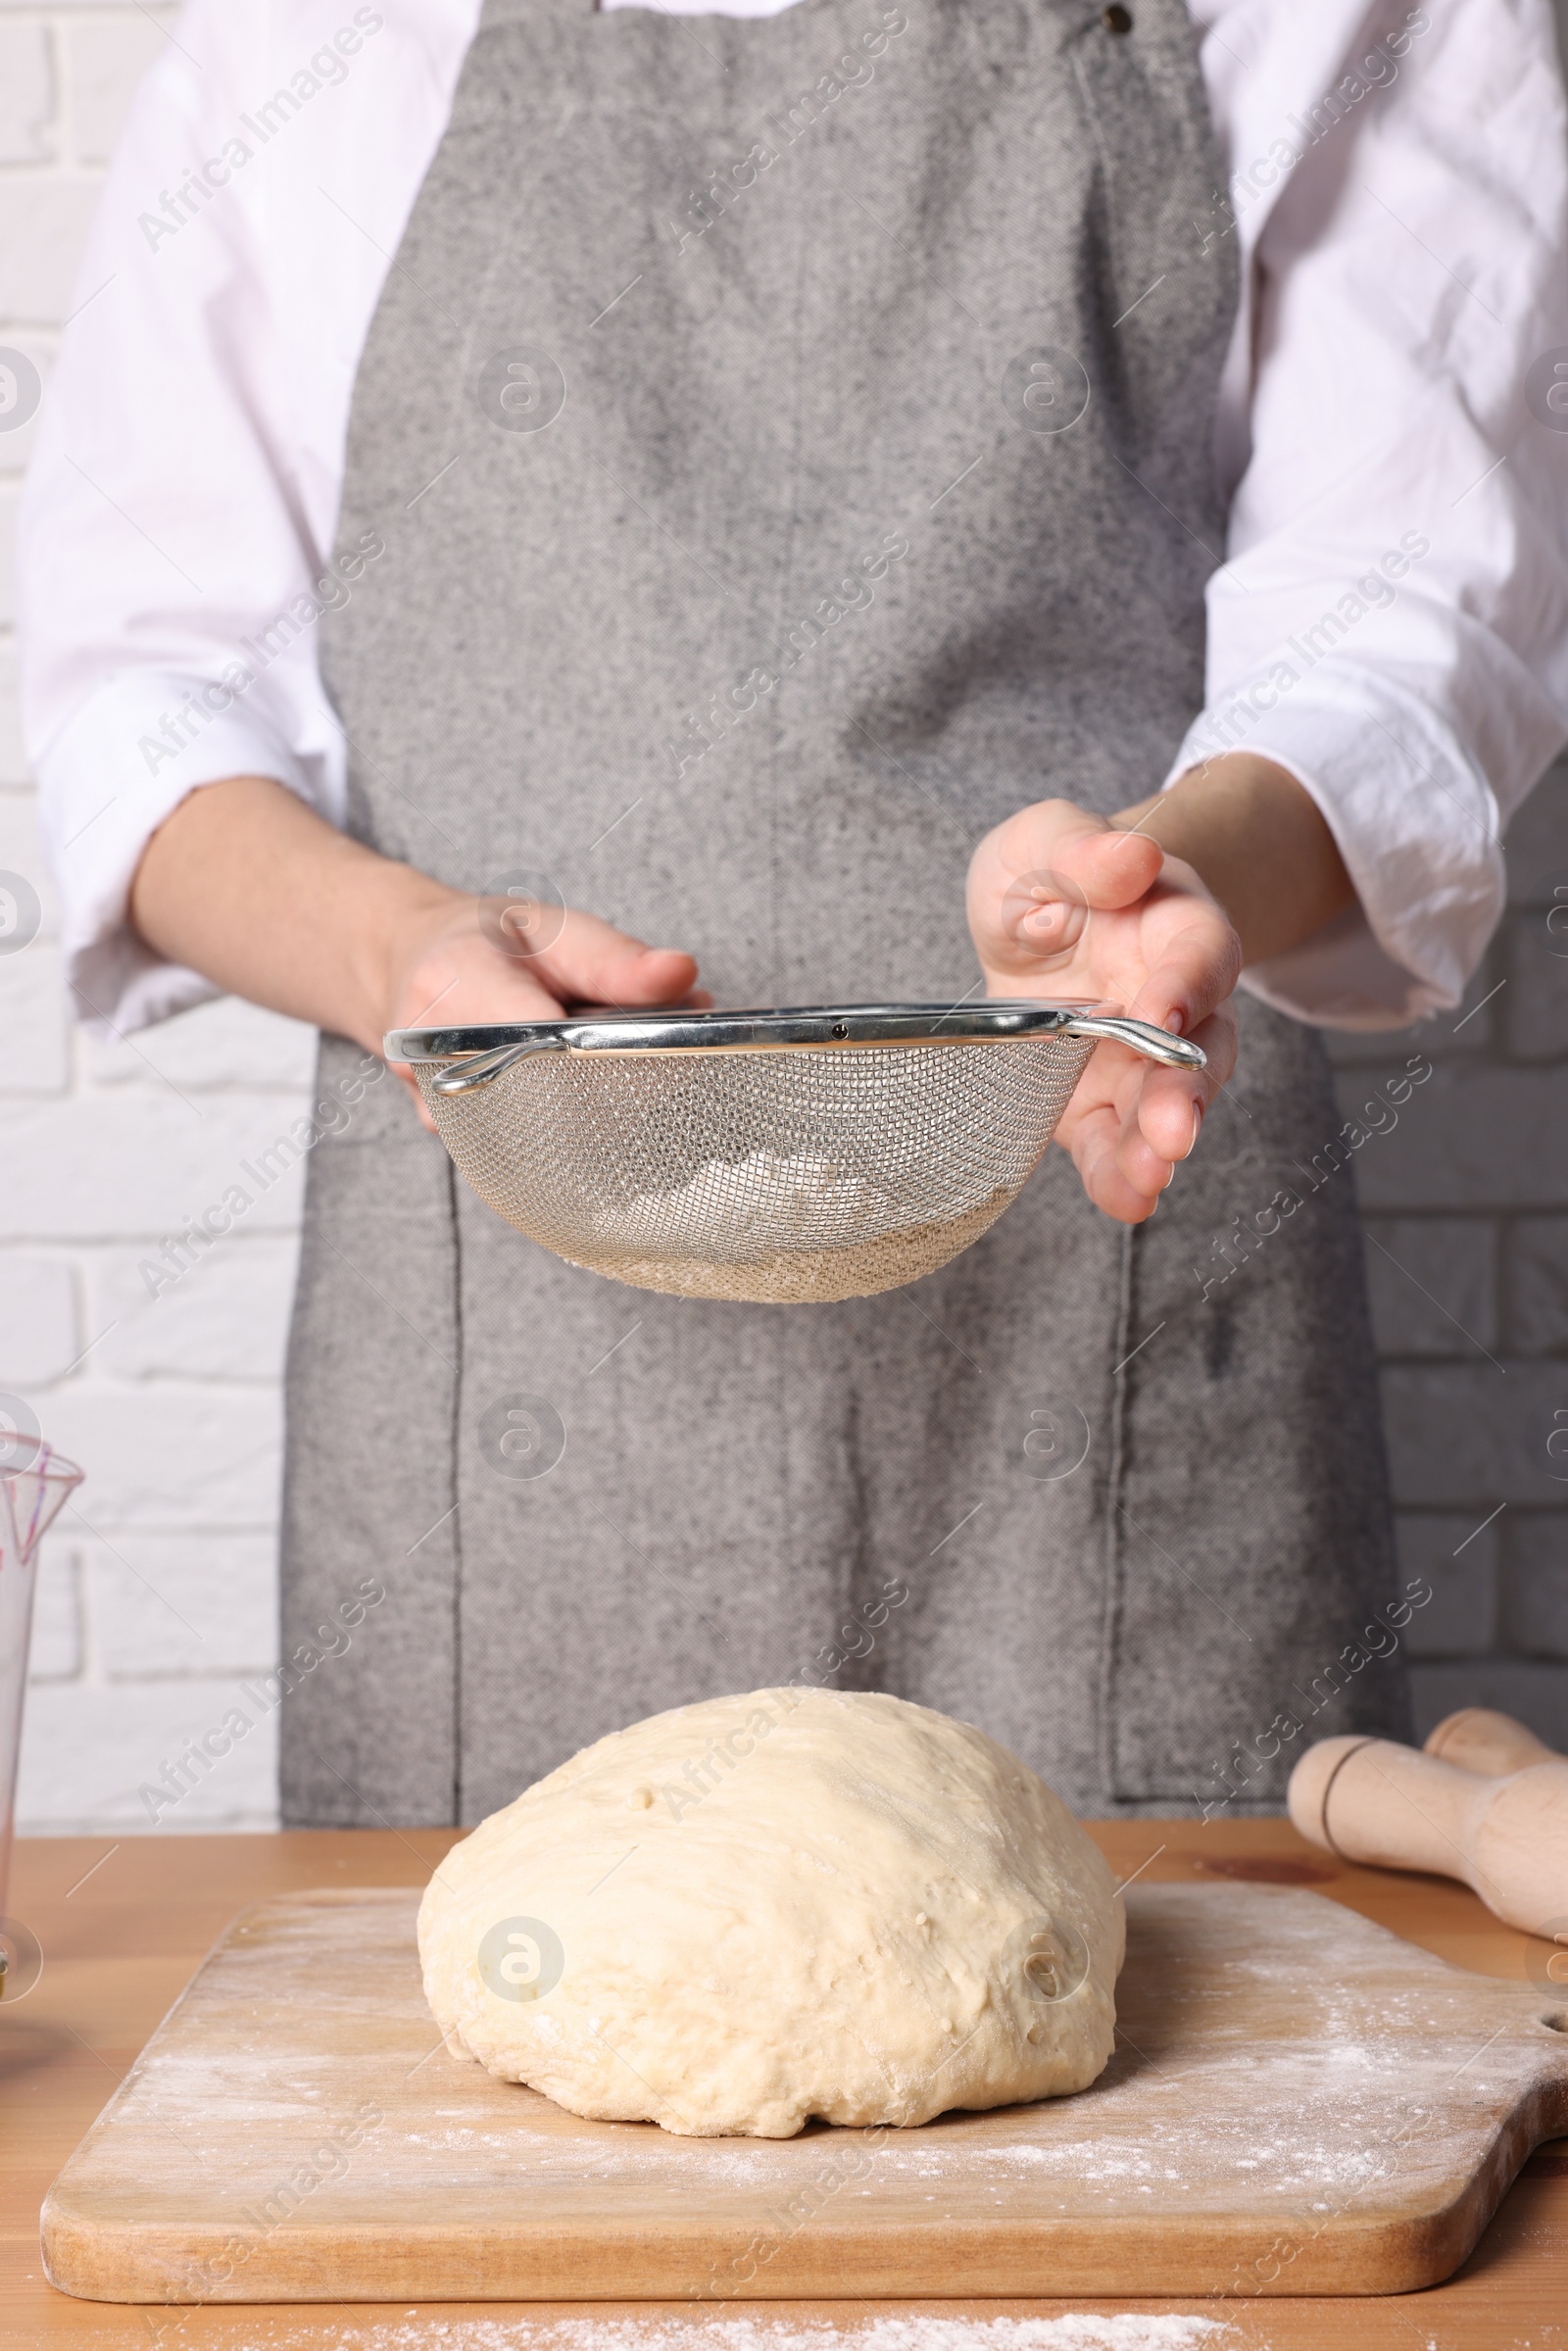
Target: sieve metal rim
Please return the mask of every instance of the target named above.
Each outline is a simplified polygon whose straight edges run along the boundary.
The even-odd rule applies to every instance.
[[[1196,1045],[1102,1005],[1029,1000],[993,1000],[971,1004],[856,1004],[740,1010],[580,1014],[548,1021],[389,1031],[382,1048],[390,1062],[457,1064],[431,1083],[440,1095],[474,1091],[525,1056],[545,1051],[589,1054],[758,1053],[1018,1041],[1054,1036],[1115,1041],[1163,1065],[1199,1072],[1207,1058]]]

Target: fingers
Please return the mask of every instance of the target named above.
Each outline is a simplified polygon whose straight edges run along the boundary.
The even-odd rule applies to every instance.
[[[1126,1106],[1126,1136],[1121,1162],[1130,1179],[1156,1193],[1166,1180],[1169,1168],[1190,1156],[1196,1147],[1203,1115],[1235,1069],[1238,1023],[1229,1004],[1200,1025],[1194,1039],[1209,1057],[1205,1071],[1194,1075],[1142,1063]]]
[[[970,926],[983,962],[1004,968],[1026,969],[1031,962],[1068,951],[1078,941],[1089,909],[1114,910],[1132,905],[1147,894],[1159,874],[1163,857],[1157,845],[1141,833],[1117,830],[1070,802],[1054,799],[1022,810],[985,837],[972,857],[966,889]]]
[[[502,962],[472,932],[437,946],[411,970],[397,992],[386,1025],[395,1028],[456,1027],[490,1022],[519,1022],[560,1019],[562,1006],[528,963]]]
[[[1206,895],[1189,896],[1181,886],[1181,868],[1153,894],[1157,906],[1163,888],[1171,918],[1128,1010],[1130,1015],[1171,1032],[1191,1037],[1232,996],[1242,970],[1242,944],[1223,910]]]
[[[1181,1166],[1199,1147],[1203,1120],[1210,1106],[1235,1070],[1239,1031],[1233,1007],[1228,1004],[1199,1027],[1195,1039],[1208,1056],[1205,1070],[1197,1076],[1147,1065],[1127,1106],[1115,1151],[1115,1166],[1128,1184],[1150,1201],[1150,1214]]]
[[[1111,910],[1129,906],[1147,894],[1158,877],[1164,860],[1159,845],[1140,832],[1110,828],[1098,819],[1087,819],[1077,827],[1063,825],[1053,857],[1054,869],[1078,886],[1090,907]],[[1065,808],[1071,804],[1046,804]],[[1084,811],[1072,811],[1082,819]]]
[[[495,902],[468,900],[411,944],[403,969],[393,977],[380,1026],[411,1028],[560,1019],[564,1009],[584,1005],[607,1009],[684,1005],[701,1008],[711,1000],[695,986],[695,959],[682,952],[650,949],[594,916],[558,908],[545,944],[535,949],[512,944],[520,933],[493,917]]]
[[[650,948],[593,915],[568,908],[556,938],[527,960],[536,977],[564,1005],[594,1004],[627,1009],[678,1004],[692,996],[698,968],[694,957],[680,951]]]
[[[1128,1175],[1121,1166],[1122,1123],[1112,1102],[1100,1103],[1073,1122],[1068,1146],[1086,1194],[1096,1206],[1118,1222],[1140,1224],[1155,1211],[1161,1186],[1156,1183],[1152,1190]]]
[[[656,1008],[662,1012],[711,1009],[714,1002],[710,992],[701,989],[694,989],[674,1004],[660,1004]],[[572,1004],[572,1015],[586,1017],[602,1014],[612,1014],[626,1009],[626,1005],[604,1003],[584,1003]]]
[[[544,906],[542,931],[533,929],[542,909],[531,905],[526,923],[504,919],[516,911],[494,901],[462,901],[411,944],[405,966],[392,985],[380,1029],[558,1020],[568,1009],[708,1008],[712,999],[695,986],[696,960],[683,953],[652,949],[591,915]],[[423,1126],[434,1128],[409,1068],[394,1064],[394,1072],[409,1092]]]
[[[1207,1054],[1207,1068],[1196,1075],[1155,1066],[1124,1048],[1107,1043],[1099,1047],[1092,1069],[1100,1084],[1062,1123],[1059,1138],[1070,1149],[1086,1191],[1096,1205],[1120,1222],[1139,1223],[1154,1213],[1163,1192],[1179,1179],[1180,1166],[1198,1148],[1205,1112],[1235,1069],[1238,1034],[1234,1010],[1228,1004],[1199,1027],[1195,1040]]]

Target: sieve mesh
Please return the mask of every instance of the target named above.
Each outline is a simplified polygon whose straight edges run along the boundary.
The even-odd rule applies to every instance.
[[[1016,1197],[1040,1158],[1095,1047],[1094,1037],[1036,1035],[1018,1038],[760,1050],[532,1053],[473,1092],[441,1096],[433,1087],[452,1057],[414,1063],[422,1096],[457,1167],[477,1195],[513,1225],[571,1262],[632,1286],[689,1297],[778,1303],[824,1301],[878,1293],[931,1273],[980,1237]]]

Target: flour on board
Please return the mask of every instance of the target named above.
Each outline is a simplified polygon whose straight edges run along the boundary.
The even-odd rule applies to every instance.
[[[287,2325],[268,2335],[269,2351],[1227,2351],[1240,2340],[1233,2327],[1210,2318],[1170,2314],[1072,2312],[1054,2318],[965,2320],[916,2313],[844,2327],[744,2317],[685,2320],[654,2315],[634,2320],[573,2319],[544,2322],[522,2314],[445,2318],[428,2305],[396,2318],[345,2318],[328,2336],[315,2315],[306,2330],[297,2332]],[[1248,2351],[1267,2351],[1254,2335],[1249,2337]]]

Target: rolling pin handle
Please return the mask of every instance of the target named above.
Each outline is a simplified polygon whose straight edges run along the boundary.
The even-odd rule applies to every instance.
[[[1502,1712],[1480,1707],[1466,1707],[1448,1715],[1431,1732],[1424,1744],[1425,1753],[1487,1777],[1499,1778],[1541,1762],[1563,1760],[1523,1724]]]
[[[1529,1934],[1551,1934],[1568,1916],[1568,1759],[1551,1757],[1501,1777],[1484,1776],[1442,1758],[1384,1739],[1344,1737],[1320,1741],[1301,1756],[1287,1792],[1290,1816],[1301,1835],[1350,1862],[1429,1872],[1467,1884],[1497,1917]]]
[[[1348,1735],[1318,1740],[1300,1757],[1292,1774],[1287,1796],[1289,1816],[1300,1836],[1347,1861],[1356,1857],[1340,1849],[1328,1828],[1328,1800],[1336,1779],[1351,1756],[1374,1741],[1369,1736]]]

